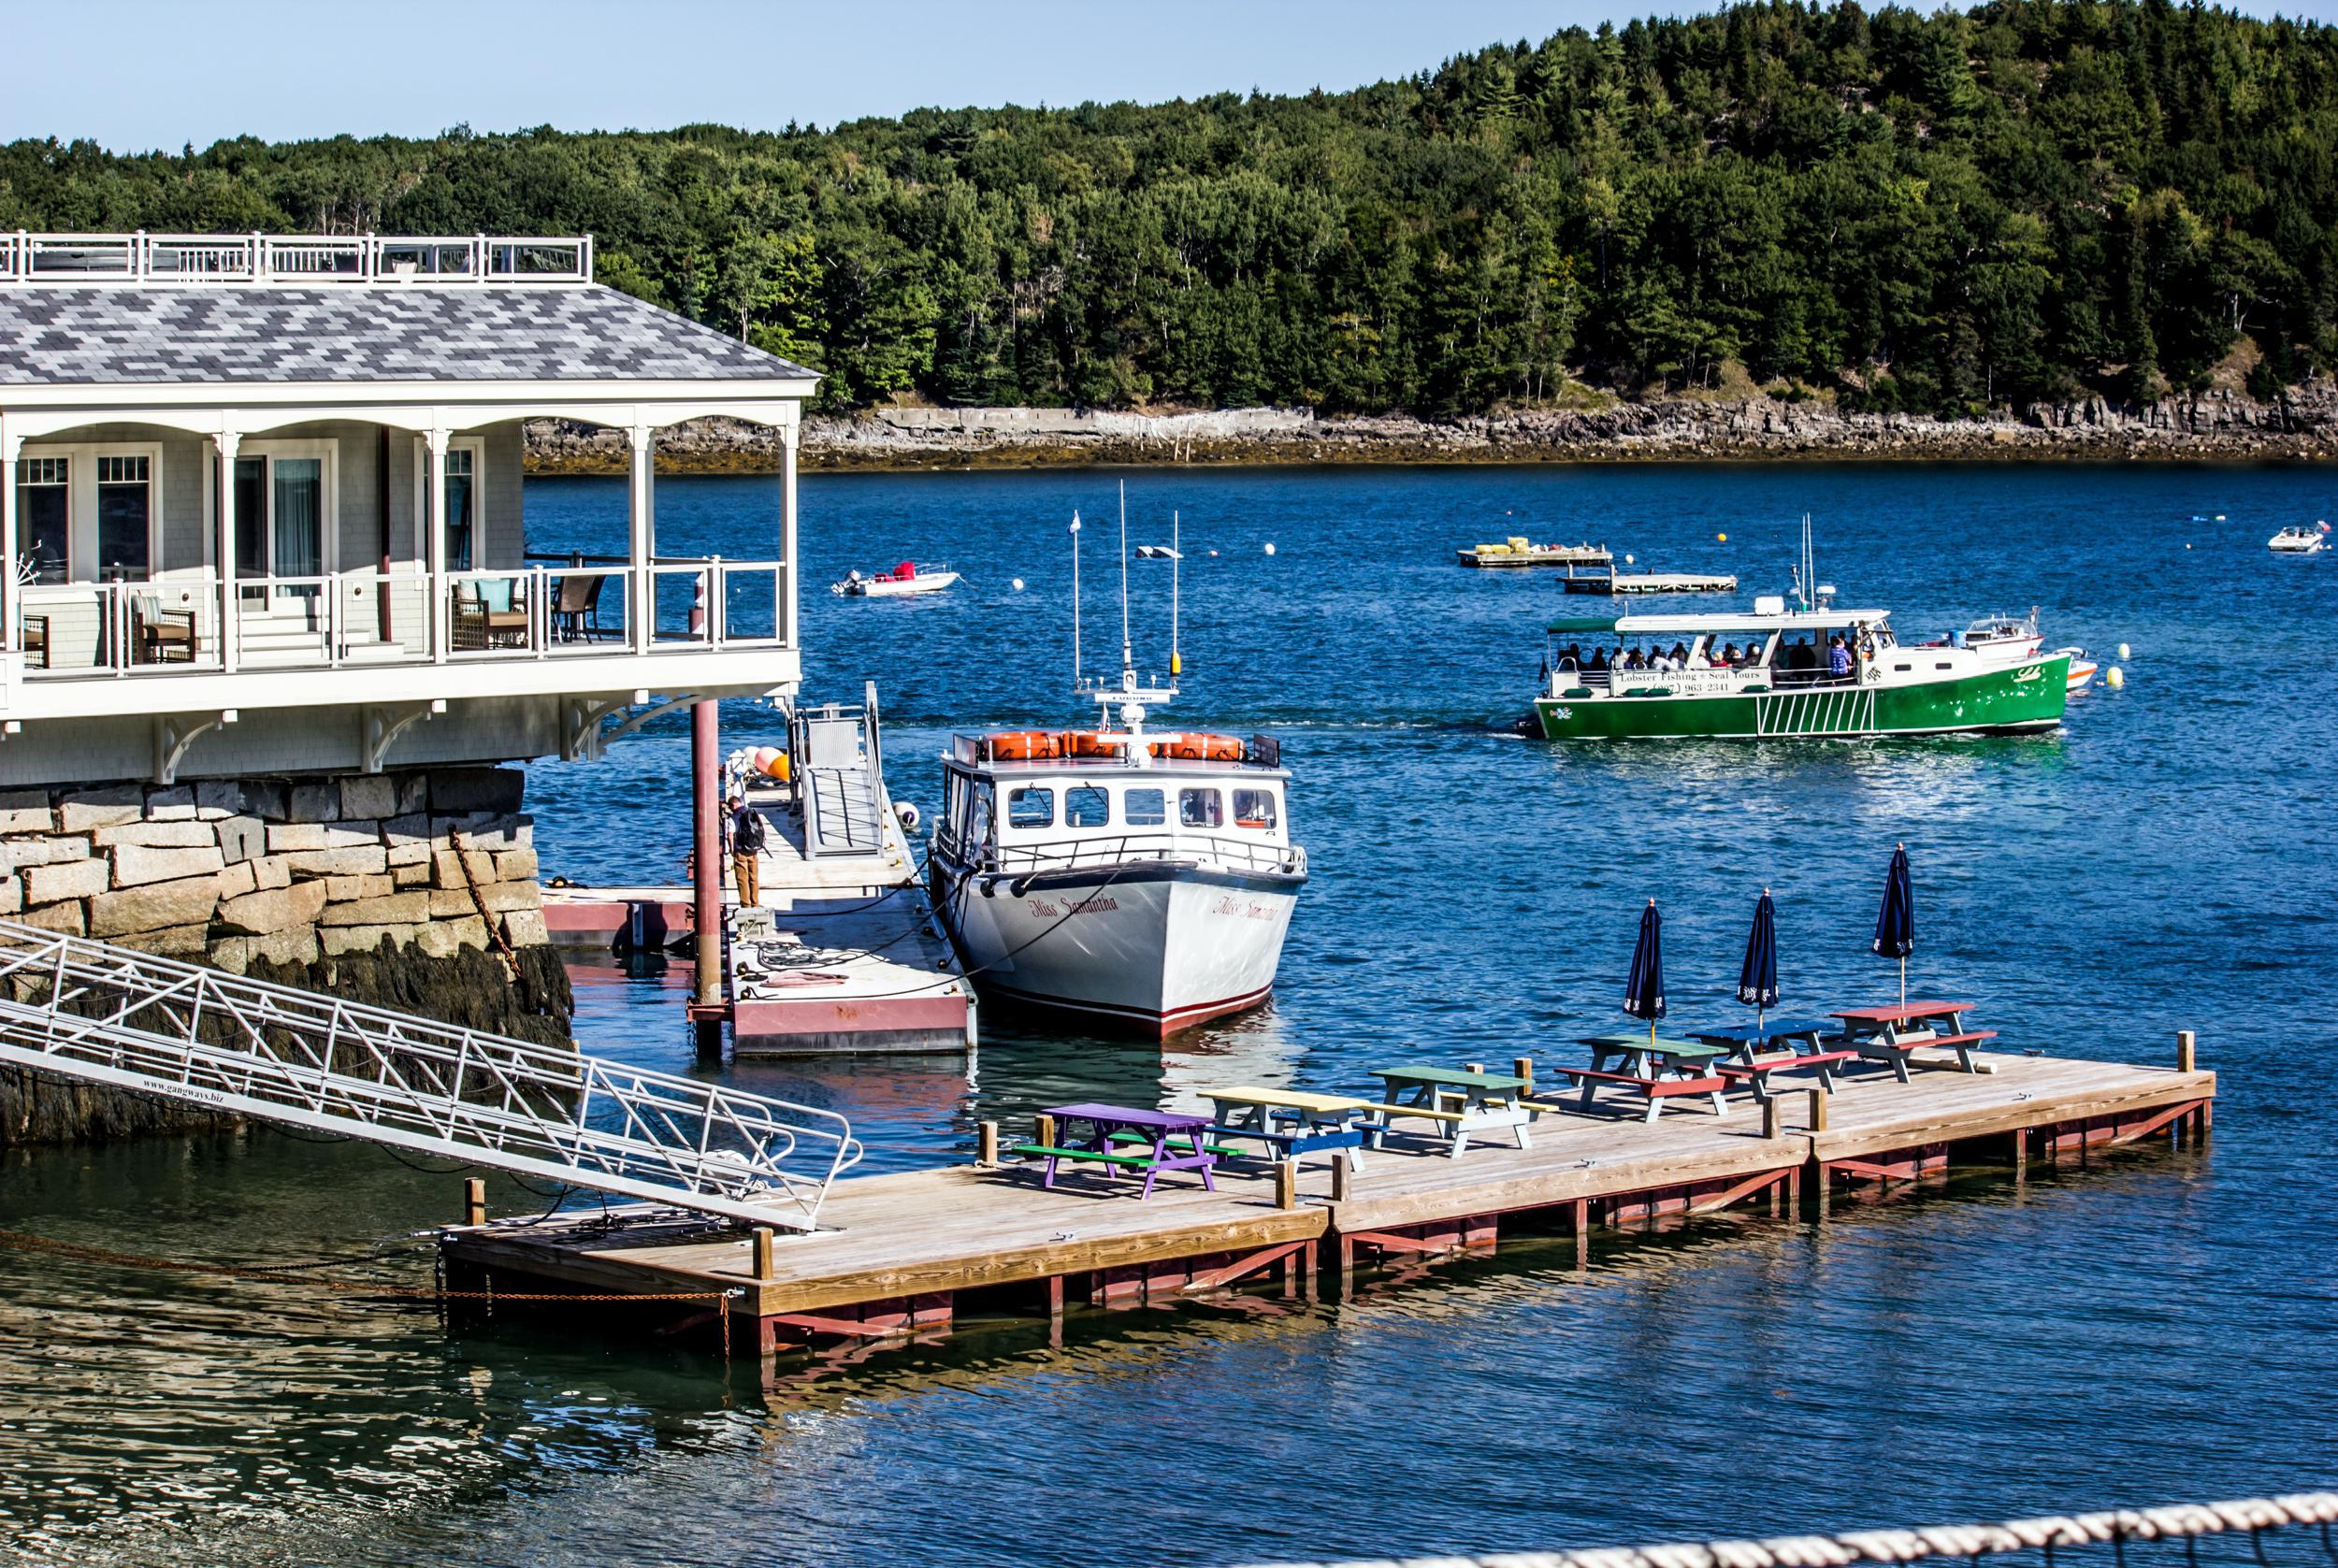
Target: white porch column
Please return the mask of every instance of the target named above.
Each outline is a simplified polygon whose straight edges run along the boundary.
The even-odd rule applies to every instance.
[[[0,652],[12,659],[21,650],[22,594],[16,565],[19,553],[18,533],[16,466],[21,453],[22,439],[8,430],[4,417],[0,417]]]
[[[800,426],[793,419],[780,428],[782,463],[781,477],[780,554],[782,568],[778,584],[777,624],[785,646],[798,647],[799,575],[797,563],[798,542],[797,480]]]
[[[235,473],[240,441],[239,434],[224,430],[212,438],[217,453],[216,559],[221,577],[217,614],[218,639],[222,671],[234,672],[239,668],[239,622],[240,596],[237,577],[238,520],[237,516]]]
[[[628,612],[628,638],[636,655],[647,655],[653,644],[656,614],[655,578],[650,567],[655,551],[654,477],[655,427],[637,424],[630,431],[629,496],[629,580],[631,588]]]
[[[452,603],[446,575],[445,546],[445,462],[450,432],[435,425],[426,433],[426,458],[425,523],[426,534],[425,556],[428,577],[430,644],[433,662],[445,662],[451,649]]]

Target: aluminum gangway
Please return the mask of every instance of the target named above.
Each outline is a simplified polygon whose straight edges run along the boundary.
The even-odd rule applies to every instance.
[[[789,726],[794,777],[802,812],[806,857],[881,855],[886,847],[885,823],[890,810],[882,773],[879,712],[874,683],[866,684],[864,704],[857,709],[832,704],[793,712]]]
[[[832,1180],[863,1152],[840,1114],[421,1018],[0,919],[0,1061],[56,1075],[758,1225],[810,1231]]]

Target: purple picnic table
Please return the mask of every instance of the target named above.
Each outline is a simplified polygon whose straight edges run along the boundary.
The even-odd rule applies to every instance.
[[[1094,1129],[1089,1147],[1097,1154],[1111,1154],[1113,1133],[1128,1129],[1148,1135],[1152,1141],[1142,1198],[1149,1198],[1158,1173],[1164,1170],[1192,1169],[1200,1172],[1205,1189],[1214,1192],[1213,1170],[1215,1158],[1205,1147],[1206,1130],[1212,1126],[1211,1117],[1189,1113],[1172,1113],[1096,1102],[1084,1102],[1047,1108],[1045,1113],[1058,1123],[1087,1122]],[[1047,1155],[1042,1187],[1052,1188],[1060,1157]],[[1188,1136],[1190,1153],[1174,1153],[1169,1147],[1169,1140],[1179,1133]],[[1059,1130],[1058,1147],[1073,1146]]]

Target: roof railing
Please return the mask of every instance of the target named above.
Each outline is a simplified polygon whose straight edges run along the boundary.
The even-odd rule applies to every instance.
[[[593,281],[592,237],[418,236],[325,236],[40,233],[0,233],[0,284],[307,286],[320,285],[448,286],[522,283],[574,284]]]

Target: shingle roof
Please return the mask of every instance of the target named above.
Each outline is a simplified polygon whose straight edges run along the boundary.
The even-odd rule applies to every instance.
[[[149,383],[563,381],[733,381],[812,377],[814,372],[606,286],[475,285],[439,287],[368,286],[173,288],[21,286],[0,288],[0,386]]]

